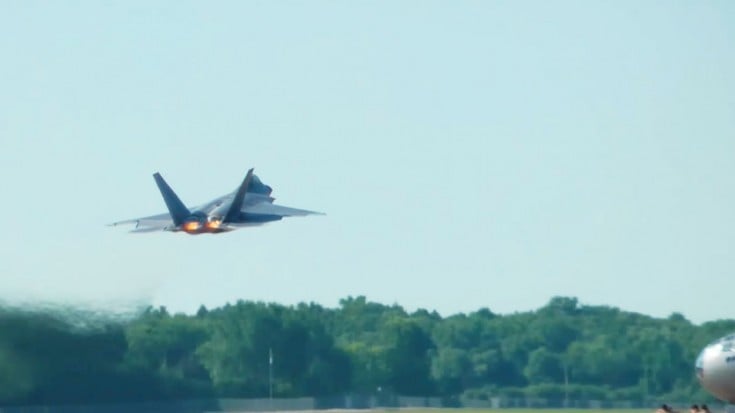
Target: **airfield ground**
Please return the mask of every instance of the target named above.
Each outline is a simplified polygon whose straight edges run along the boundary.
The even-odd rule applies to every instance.
[[[656,409],[604,409],[582,408],[554,409],[538,408],[540,409],[526,408],[479,409],[473,408],[377,408],[373,409],[337,409],[302,411],[297,412],[299,413],[394,413],[398,412],[403,413],[654,413]],[[684,413],[688,413],[688,409],[682,408],[675,408],[675,412]],[[273,412],[274,413],[296,413],[292,411]],[[718,413],[719,409],[712,409],[714,413]],[[239,412],[230,412],[233,413],[241,413]],[[253,413],[251,412],[242,412],[245,413]]]
[[[373,409],[369,412],[378,413],[394,413],[399,410],[402,413],[653,413],[656,409],[582,409],[578,408],[562,409],[543,409],[521,408],[485,409],[463,408],[403,408],[399,409]],[[678,411],[684,413],[688,413],[688,410],[680,409]]]
[[[525,408],[482,409],[470,408],[376,408],[374,409],[338,409],[320,410],[308,411],[311,413],[358,413],[394,413],[398,412],[403,413],[654,413],[656,409],[591,409],[583,408],[553,409],[539,408],[541,409]],[[682,408],[674,410],[681,413],[688,413],[688,410]],[[295,413],[293,412],[278,412],[281,413]]]

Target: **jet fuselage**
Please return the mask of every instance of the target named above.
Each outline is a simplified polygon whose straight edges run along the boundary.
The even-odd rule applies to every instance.
[[[697,358],[695,365],[696,373],[697,377],[704,389],[716,397],[730,403],[735,403],[735,334],[731,334],[715,341],[706,346],[701,352]]]

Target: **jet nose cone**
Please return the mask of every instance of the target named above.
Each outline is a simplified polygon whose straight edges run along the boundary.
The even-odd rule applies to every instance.
[[[706,346],[698,356],[695,362],[695,370],[698,379],[703,388],[716,397],[720,399],[731,403],[735,402],[735,335],[729,335],[713,342]]]

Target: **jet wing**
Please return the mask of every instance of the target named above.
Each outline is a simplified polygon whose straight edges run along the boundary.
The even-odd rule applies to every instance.
[[[163,230],[168,227],[173,226],[173,222],[169,213],[161,214],[145,217],[120,221],[109,224],[109,226],[113,226],[129,224],[134,224],[137,226],[130,232],[150,232],[159,230]]]
[[[272,215],[284,217],[295,216],[320,215],[324,215],[324,213],[300,209],[278,205],[266,202],[259,203],[250,205],[246,205],[240,210],[245,213],[265,215]]]

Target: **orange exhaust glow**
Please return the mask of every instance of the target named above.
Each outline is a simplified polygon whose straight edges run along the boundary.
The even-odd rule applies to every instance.
[[[206,227],[209,229],[219,229],[221,225],[221,221],[214,220],[206,223]]]
[[[182,227],[184,231],[189,232],[194,232],[198,231],[201,227],[201,223],[194,221],[191,221],[184,223]]]

